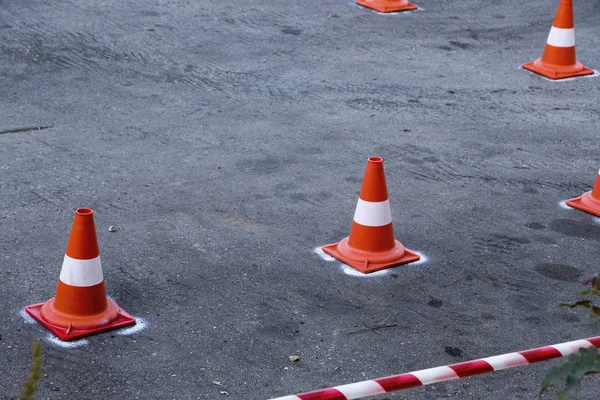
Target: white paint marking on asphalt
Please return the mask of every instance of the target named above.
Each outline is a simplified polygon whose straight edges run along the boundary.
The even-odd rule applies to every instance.
[[[567,201],[562,201],[558,203],[559,207],[566,210],[572,210],[573,208],[567,205],[566,202]]]
[[[386,269],[366,274],[362,273],[359,271],[345,264],[341,263],[340,266],[343,272],[347,275],[355,277],[368,278],[374,278],[384,276],[388,274],[390,270]]]
[[[313,249],[313,253],[315,254],[325,261],[332,262],[330,261],[335,261],[335,258],[334,258],[326,253],[322,250],[322,247],[316,247]]]
[[[418,252],[413,250],[413,252],[417,254],[421,257],[418,261],[407,264],[406,266],[416,265],[420,265],[425,263],[429,261],[429,259],[424,253]]]
[[[147,328],[148,324],[144,319],[140,318],[135,318],[136,322],[136,324],[132,326],[120,329],[114,332],[118,335],[125,336],[134,334],[139,332]]]
[[[37,321],[30,316],[24,309],[22,309],[19,311],[19,315],[23,318],[24,323],[29,324],[35,324]]]
[[[45,338],[46,341],[51,344],[65,349],[72,349],[77,348],[88,345],[89,341],[85,339],[81,339],[72,341],[63,341],[58,338],[52,334],[48,334]]]

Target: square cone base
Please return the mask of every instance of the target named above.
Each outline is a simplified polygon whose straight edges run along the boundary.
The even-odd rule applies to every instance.
[[[581,70],[576,72],[561,72],[543,69],[536,67],[533,62],[522,64],[522,68],[543,76],[549,79],[553,80],[557,80],[590,75],[594,74],[594,70],[585,67]]]
[[[402,257],[393,261],[387,262],[372,262],[367,259],[359,260],[351,259],[341,254],[338,249],[338,243],[322,246],[322,250],[329,255],[362,273],[366,274],[393,267],[403,265],[414,262],[419,261],[421,257],[416,253],[407,249],[404,249],[404,253]]]
[[[568,200],[565,203],[569,206],[582,211],[586,212],[595,216],[600,217],[600,209],[591,207],[586,204],[582,202],[582,198],[581,196],[576,198]]]
[[[409,2],[407,4],[399,5],[393,5],[394,1],[384,0],[357,0],[356,3],[364,7],[369,8],[382,13],[387,13],[407,11],[413,11],[419,9],[416,5]]]
[[[54,325],[45,320],[41,317],[40,310],[45,303],[40,303],[25,307],[25,311],[38,322],[49,330],[60,339],[64,341],[69,341],[92,335],[98,333],[104,332],[136,324],[135,318],[133,317],[123,310],[119,308],[118,314],[116,319],[107,325],[86,329],[70,329]]]

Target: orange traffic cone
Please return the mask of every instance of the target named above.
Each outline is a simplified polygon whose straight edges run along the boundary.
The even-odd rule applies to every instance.
[[[357,0],[357,4],[383,13],[387,13],[405,11],[417,10],[418,8],[416,5],[411,3],[407,0]]]
[[[370,157],[368,161],[349,237],[343,239],[338,243],[323,246],[324,252],[352,267],[364,273],[368,273],[395,266],[420,260],[419,255],[407,249],[398,241],[394,237],[391,214],[383,165],[383,159],[379,157]]]
[[[560,0],[556,16],[548,37],[544,52],[542,57],[534,61],[522,65],[523,68],[539,74],[554,80],[593,74],[594,71],[582,65],[576,58],[574,26],[573,7],[572,0]]]
[[[135,324],[135,319],[123,310],[113,301],[106,296],[92,209],[81,208],[76,210],[75,216],[60,275],[55,297],[44,303],[35,304],[24,308],[30,315],[62,340],[71,340],[101,332]]]
[[[600,170],[597,176],[592,190],[585,193],[579,197],[566,201],[566,204],[574,208],[587,212],[596,216],[600,217]]]

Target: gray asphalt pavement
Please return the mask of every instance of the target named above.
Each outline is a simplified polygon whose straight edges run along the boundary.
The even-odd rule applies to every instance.
[[[473,0],[415,0],[422,10],[393,16],[376,14],[345,0],[302,1],[132,0],[88,1],[0,0],[0,347],[0,398],[15,399],[29,369],[29,347],[36,338],[43,340],[44,366],[39,399],[263,399],[597,335],[600,331],[585,312],[559,309],[557,303],[576,299],[582,275],[598,272],[600,222],[583,212],[561,208],[560,202],[590,189],[598,169],[599,77],[553,83],[518,67],[541,56],[558,1]],[[71,349],[54,344],[40,325],[27,323],[19,313],[24,306],[49,299],[54,293],[74,212],[77,207],[94,208],[107,291],[122,308],[145,322],[143,329],[128,335],[102,333]],[[375,277],[348,276],[337,262],[326,262],[313,253],[313,248],[339,240],[348,234],[367,157],[384,156],[396,238],[427,257],[426,263],[396,268]],[[556,361],[392,394],[381,399],[536,399],[542,377]],[[600,69],[599,1],[575,1],[577,58],[590,68]],[[586,379],[580,399],[597,399],[599,377]],[[302,357],[292,364],[289,355]]]

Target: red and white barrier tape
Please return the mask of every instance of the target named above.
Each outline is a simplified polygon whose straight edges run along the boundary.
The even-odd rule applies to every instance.
[[[346,400],[357,399],[411,388],[456,379],[482,374],[548,360],[577,353],[579,349],[594,346],[600,349],[600,336],[591,338],[558,344],[550,346],[501,355],[444,366],[416,371],[392,376],[343,385],[311,392],[281,397],[272,400]]]

